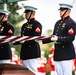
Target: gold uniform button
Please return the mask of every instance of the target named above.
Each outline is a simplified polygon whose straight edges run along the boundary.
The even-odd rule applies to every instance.
[[[56,34],[57,36],[57,33]]]
[[[57,32],[59,31],[57,30],[56,30]]]
[[[64,48],[64,46],[61,47]]]
[[[26,30],[26,28],[23,29]]]
[[[57,27],[58,29],[60,28],[58,27]]]
[[[60,23],[59,25],[61,25]]]
[[[61,23],[63,22],[62,20]]]
[[[23,32],[24,34],[24,31]]]
[[[64,38],[66,38],[65,36]]]

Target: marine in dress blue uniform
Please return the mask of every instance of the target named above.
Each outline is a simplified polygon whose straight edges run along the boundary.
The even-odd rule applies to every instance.
[[[14,29],[12,25],[12,24],[9,23],[7,19],[8,19],[9,11],[7,11],[0,9],[0,36],[12,36],[14,33]],[[10,60],[12,57],[12,55],[10,46],[8,42],[6,43],[0,43],[0,63],[7,63],[9,59]],[[6,61],[5,62],[5,60],[6,60]]]
[[[30,69],[28,70],[30,70],[36,74],[36,75],[39,74],[35,71],[37,71],[37,62],[38,64],[37,60],[40,56],[41,55],[40,50],[40,48],[39,43],[34,40],[32,40],[30,41],[24,42],[21,47],[21,52],[20,57],[23,61],[23,65],[28,68]],[[41,23],[37,21],[34,17],[30,19],[31,16],[33,12],[35,13],[36,8],[28,6],[26,6],[25,9],[25,14],[29,13],[27,12],[31,12],[31,13],[28,19],[28,22],[24,23],[21,29],[21,36],[40,36],[42,32],[42,27]],[[34,67],[33,65],[34,63]]]
[[[54,29],[53,34],[50,41],[48,39],[47,41],[43,40],[43,43],[52,42],[52,41],[56,41],[55,45],[55,49],[54,56],[55,65],[58,75],[72,75],[72,66],[73,62],[72,61],[75,57],[75,50],[72,42],[74,41],[76,32],[76,25],[75,21],[71,18],[70,17],[69,15],[65,17],[65,16],[69,10],[70,12],[72,7],[73,6],[66,4],[58,4],[60,5],[60,9],[59,9],[61,14],[62,11],[63,15],[59,14],[61,15],[61,19],[56,22]]]
[[[35,40],[31,40],[29,41],[25,41],[25,42],[21,44],[21,48],[20,57],[23,61],[23,65],[28,68],[30,69],[28,70],[30,70],[36,74],[37,74],[36,70],[37,72],[37,65],[38,61],[37,60],[41,55],[40,47],[38,42]],[[41,23],[36,20],[35,17],[33,17],[31,18],[32,15],[35,14],[35,13],[37,9],[37,8],[30,6],[25,6],[25,12],[24,10],[25,16],[27,19],[27,21],[27,22],[22,25],[21,30],[21,36],[41,36],[42,31],[42,27]],[[27,17],[27,15],[29,12],[30,14],[28,18]],[[18,44],[18,42],[17,42],[13,44]],[[34,63],[34,67],[33,65]]]

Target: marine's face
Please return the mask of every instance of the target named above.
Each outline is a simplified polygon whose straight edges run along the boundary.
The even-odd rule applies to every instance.
[[[62,17],[62,16],[65,12],[67,10],[60,10],[60,17]]]
[[[25,14],[25,18],[28,19],[30,17],[31,13],[32,12],[26,12]]]
[[[61,18],[65,18],[65,17],[69,16],[71,10],[60,10],[60,16]],[[63,17],[63,15],[64,15],[64,16]]]

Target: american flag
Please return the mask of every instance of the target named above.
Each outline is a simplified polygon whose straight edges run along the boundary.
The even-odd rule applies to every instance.
[[[4,43],[9,42],[13,43],[17,41],[23,41],[36,40],[46,40],[51,38],[51,36],[0,36],[0,43]]]

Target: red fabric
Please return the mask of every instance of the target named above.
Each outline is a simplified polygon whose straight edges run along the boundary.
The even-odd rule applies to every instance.
[[[76,71],[76,57],[74,60],[74,71]]]
[[[50,49],[50,52],[54,53],[52,52],[54,52],[54,48],[52,46]]]
[[[11,60],[9,61],[15,64],[21,65],[22,64],[22,60],[18,59],[20,60]]]
[[[76,57],[74,60],[74,64],[76,67]]]
[[[7,32],[10,34],[14,33],[13,32],[11,29]]]
[[[74,31],[72,27],[70,30],[69,28],[68,34],[74,34]]]
[[[53,57],[53,56],[49,57],[48,58],[48,64],[50,67],[50,71],[55,71],[55,66],[54,66],[52,61]]]
[[[43,56],[42,55],[40,59],[39,57],[38,65],[39,64],[38,68],[38,72],[42,72],[42,73],[46,72],[46,65],[47,61],[45,57]]]
[[[22,60],[19,59],[17,62],[18,65],[21,65],[22,64]]]
[[[55,71],[55,69],[54,65],[51,65],[50,67],[50,71]]]
[[[38,33],[42,32],[41,31],[39,27],[37,27],[35,31]]]
[[[11,59],[10,62],[14,64],[16,64],[16,61],[15,61]]]
[[[38,68],[38,72],[46,72],[46,65],[43,67]]]

